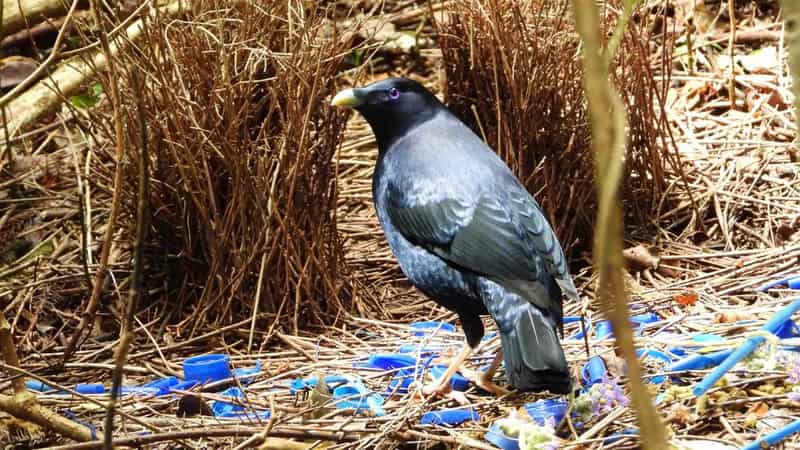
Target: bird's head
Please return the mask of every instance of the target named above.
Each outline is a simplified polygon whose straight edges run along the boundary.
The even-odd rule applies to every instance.
[[[387,78],[362,87],[343,90],[333,97],[331,104],[336,106],[352,108],[358,111],[369,123],[376,137],[381,151],[385,150],[395,141],[403,136],[416,125],[425,121],[434,116],[443,106],[435,96],[420,84],[415,81],[404,78]]]

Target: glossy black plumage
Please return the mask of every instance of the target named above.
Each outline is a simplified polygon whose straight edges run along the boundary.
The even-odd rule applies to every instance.
[[[547,390],[563,393],[570,389],[569,371],[557,334],[562,322],[562,294],[578,298],[561,247],[539,206],[502,160],[476,135],[422,86],[410,80],[393,78],[339,94],[333,103],[355,107],[371,125],[379,146],[379,157],[373,179],[373,195],[378,217],[387,239],[403,271],[412,283],[435,301],[458,314],[470,346],[477,346],[484,332],[479,315],[491,314],[501,334],[505,365],[510,384],[521,390]]]

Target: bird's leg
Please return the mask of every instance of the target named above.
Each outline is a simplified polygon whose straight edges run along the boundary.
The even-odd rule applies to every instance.
[[[432,394],[441,395],[447,394],[451,389],[451,378],[459,369],[461,365],[465,362],[472,352],[472,348],[468,345],[466,345],[451,363],[441,378],[432,384],[423,386],[423,394],[427,396]]]
[[[509,391],[502,387],[492,382],[492,379],[496,371],[499,367],[503,358],[503,353],[501,348],[496,353],[495,357],[487,370],[479,374],[475,382],[477,386],[486,391],[498,396],[509,393]]]

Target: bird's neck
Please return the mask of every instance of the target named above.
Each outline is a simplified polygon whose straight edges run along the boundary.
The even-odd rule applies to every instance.
[[[417,127],[432,118],[436,115],[436,111],[423,111],[412,115],[408,115],[400,117],[383,117],[373,120],[367,119],[376,138],[378,145],[379,153],[383,154],[397,142]]]

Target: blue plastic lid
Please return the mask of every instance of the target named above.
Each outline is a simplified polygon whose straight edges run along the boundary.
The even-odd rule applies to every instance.
[[[581,376],[584,386],[587,387],[602,381],[607,377],[607,369],[604,360],[599,356],[592,356],[583,367],[581,371]]]
[[[537,423],[542,426],[548,425],[548,419],[552,419],[552,426],[557,427],[565,417],[568,407],[567,401],[560,399],[545,399],[525,404],[524,408],[530,417]]]
[[[498,423],[493,423],[490,427],[488,431],[484,437],[487,441],[504,450],[519,450],[519,441],[517,438],[513,438],[506,435]]]
[[[101,383],[80,383],[75,386],[74,390],[81,394],[100,394],[105,392],[105,386]]]
[[[361,382],[353,381],[337,387],[333,391],[333,395],[334,399],[338,399],[336,406],[341,409],[351,408],[357,411],[364,409],[368,409],[374,412],[378,416],[382,416],[386,414],[382,406],[384,401],[383,397],[370,391]]]
[[[188,358],[183,361],[184,379],[188,381],[195,380],[204,383],[226,379],[231,377],[230,361],[228,356],[224,354],[208,354]]]
[[[431,411],[424,414],[420,419],[420,423],[424,425],[426,424],[452,426],[458,425],[468,421],[479,421],[480,417],[478,413],[470,408],[455,408],[453,409],[446,409]]]
[[[452,333],[456,333],[456,328],[451,324],[445,322],[435,321],[421,321],[412,323],[408,326],[411,328],[413,336],[423,336],[441,331]]]

